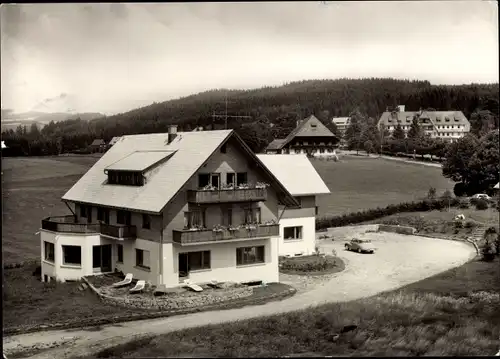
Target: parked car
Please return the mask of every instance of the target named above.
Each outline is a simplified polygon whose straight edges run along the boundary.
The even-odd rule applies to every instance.
[[[491,199],[491,197],[486,194],[476,194],[472,196],[471,199],[482,199],[490,201]]]
[[[352,241],[346,243],[345,245],[345,249],[349,251],[356,251],[359,253],[365,252],[366,253],[374,253],[375,249],[376,249],[374,245],[369,241],[371,240],[354,238],[350,240]]]

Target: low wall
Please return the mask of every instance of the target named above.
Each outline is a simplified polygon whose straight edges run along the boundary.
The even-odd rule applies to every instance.
[[[410,235],[414,235],[417,231],[415,228],[411,227],[404,226],[390,225],[389,225],[382,224],[378,225],[378,231],[390,232],[394,233]]]
[[[152,294],[149,298],[139,294],[138,296],[126,295],[122,297],[114,296],[104,293],[91,284],[84,276],[83,279],[89,286],[100,298],[105,303],[113,305],[143,309],[164,310],[182,309],[187,308],[202,307],[229,301],[232,301],[251,296],[254,290],[250,287],[242,287],[225,289],[222,291],[211,291],[194,293],[191,295],[185,295],[167,294],[156,297]]]
[[[240,288],[226,289],[220,292],[199,292],[189,296],[171,295],[167,294],[162,296],[156,297],[151,294],[150,299],[144,296],[130,297],[132,296],[119,297],[111,296],[100,293],[100,297],[105,303],[114,305],[144,309],[166,310],[199,307],[229,301],[235,300],[247,297],[253,294],[253,289],[249,287]]]

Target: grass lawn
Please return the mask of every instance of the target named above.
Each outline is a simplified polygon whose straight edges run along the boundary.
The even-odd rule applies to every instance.
[[[352,302],[323,305],[317,308],[269,317],[190,329],[156,337],[143,339],[103,351],[97,356],[103,358],[152,357],[273,357],[305,352],[319,356],[411,356],[426,355],[445,356],[494,355],[500,348],[500,260],[493,263],[474,261],[463,266],[413,284],[399,290]],[[356,329],[334,338],[346,325],[356,325]]]
[[[40,158],[2,158],[2,213],[3,217],[2,240],[4,265],[5,264],[40,258],[40,243],[39,236],[34,234],[40,229],[42,219],[48,216],[68,214],[69,210],[60,199],[64,194],[86,171],[98,159],[94,157],[44,157]]]
[[[417,200],[426,196],[430,187],[435,187],[439,196],[447,189],[452,190],[454,183],[442,176],[441,169],[417,164],[411,164],[379,158],[372,158],[349,156],[344,156],[339,162],[315,160],[311,161],[317,171],[323,179],[332,193],[328,195],[323,195],[318,197],[319,216],[339,215],[371,208],[384,207],[390,204],[395,204]]]

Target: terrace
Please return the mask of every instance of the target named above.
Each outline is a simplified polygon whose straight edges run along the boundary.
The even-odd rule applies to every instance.
[[[279,224],[265,224],[263,225],[245,225],[237,227],[227,227],[229,228],[220,227],[212,229],[199,229],[193,230],[189,229],[183,230],[173,230],[173,242],[183,245],[194,245],[204,243],[211,243],[219,241],[236,240],[253,240],[263,238],[267,238],[279,235]]]
[[[42,229],[54,232],[65,233],[74,233],[85,234],[98,233],[104,236],[110,237],[121,240],[126,239],[136,239],[136,226],[130,225],[114,225],[103,223],[79,223],[74,215],[64,216],[48,217],[42,220]]]

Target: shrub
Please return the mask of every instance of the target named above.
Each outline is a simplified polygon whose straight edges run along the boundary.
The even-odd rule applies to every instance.
[[[460,197],[460,196],[464,196],[466,192],[466,185],[463,183],[459,182],[454,185],[453,191],[455,195],[455,196]]]
[[[493,243],[491,243],[489,239],[486,239],[483,247],[481,248],[482,258],[485,261],[491,261],[494,259],[496,252],[495,254],[495,249]]]
[[[468,201],[467,200],[463,200],[459,202],[458,207],[458,208],[463,209],[468,209],[470,206]]]
[[[336,258],[327,256],[324,257],[315,255],[309,256],[304,256],[293,258],[285,258],[281,264],[281,269],[286,271],[309,272],[317,272],[324,271],[328,270],[337,266]]]
[[[373,220],[398,213],[407,212],[413,212],[428,211],[434,209],[441,209],[448,206],[448,200],[439,199],[434,201],[428,200],[417,202],[401,203],[397,205],[390,205],[384,208],[369,209],[339,216],[320,218],[316,220],[316,230],[318,230],[330,227],[339,227]],[[455,197],[449,200],[449,206],[457,206],[459,202]]]
[[[475,222],[471,221],[467,221],[464,226],[466,228],[472,228],[476,226]]]
[[[430,187],[428,191],[427,198],[433,200],[436,198],[436,188],[432,187]]]
[[[482,199],[478,199],[476,203],[475,204],[476,209],[479,210],[484,210],[488,209],[488,202],[486,200]]]

